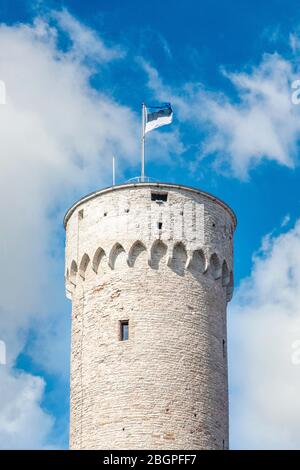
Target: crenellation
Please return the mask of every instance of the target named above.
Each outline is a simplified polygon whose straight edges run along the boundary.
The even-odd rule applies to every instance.
[[[136,247],[141,248],[146,254],[149,261],[149,267],[155,266],[155,250],[158,243],[165,246],[164,250],[166,255],[166,264],[171,269],[176,265],[178,271],[183,272],[189,270],[197,272],[204,275],[211,275],[214,280],[222,279],[222,286],[228,286],[230,279],[230,275],[226,259],[222,260],[218,253],[214,252],[210,254],[210,250],[205,250],[204,248],[188,249],[182,241],[175,241],[171,243],[165,240],[158,238],[150,245],[142,240],[130,241],[131,245],[125,242],[115,242],[113,246],[108,249],[108,258],[106,252],[102,247],[98,247],[95,252],[90,255],[86,253],[83,254],[78,268],[75,260],[72,260],[70,267],[66,272],[66,279],[71,281],[75,286],[77,273],[84,281],[85,277],[85,271],[90,263],[93,271],[97,274],[100,261],[102,264],[106,263],[111,270],[116,270],[115,261],[122,252],[123,256],[130,268],[134,266],[133,253]],[[178,254],[178,246],[184,253]]]

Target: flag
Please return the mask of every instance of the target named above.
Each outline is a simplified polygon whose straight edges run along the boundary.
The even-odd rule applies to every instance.
[[[171,107],[170,103],[166,103],[161,106],[153,107],[145,107],[145,134],[161,126],[166,125],[171,123],[173,118],[173,111]]]

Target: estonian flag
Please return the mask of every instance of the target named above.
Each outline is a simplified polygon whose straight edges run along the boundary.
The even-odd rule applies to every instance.
[[[166,125],[171,123],[173,118],[173,112],[170,103],[166,103],[161,106],[153,107],[145,107],[146,114],[145,117],[145,134],[161,126]]]

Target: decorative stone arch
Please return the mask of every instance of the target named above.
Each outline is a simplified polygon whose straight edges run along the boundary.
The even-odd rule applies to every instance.
[[[70,271],[68,267],[65,274],[65,278],[66,296],[67,298],[72,299],[72,295],[74,291],[75,287],[75,285],[70,279]]]
[[[226,260],[224,260],[222,266],[222,286],[224,286],[224,287],[228,285],[230,281],[230,275]]]
[[[167,245],[159,239],[152,244],[150,255],[150,266],[154,269],[158,269],[159,265],[163,258],[166,258],[167,253],[168,249]]]
[[[79,274],[82,279],[85,280],[85,276],[86,270],[90,262],[90,260],[89,256],[85,253],[83,256],[79,265]]]
[[[127,261],[129,266],[132,267],[134,266],[138,257],[143,253],[147,253],[147,250],[145,245],[139,240],[138,240],[134,242],[130,249],[128,253],[128,257]]]
[[[93,271],[97,274],[99,269],[100,264],[102,261],[106,256],[106,254],[103,248],[102,247],[98,247],[94,255],[92,262],[92,267]]]
[[[207,260],[205,256],[204,251],[200,248],[198,248],[193,251],[188,267],[192,272],[194,274],[202,274],[206,272],[207,268]]]
[[[77,264],[74,259],[71,263],[70,270],[70,274],[69,279],[72,284],[76,285],[77,274],[78,270]]]
[[[213,253],[210,258],[210,271],[214,279],[218,279],[221,277],[222,271],[220,260],[217,254],[215,253]]]
[[[110,251],[109,258],[109,265],[111,269],[114,269],[115,267],[116,261],[119,256],[123,253],[126,253],[124,247],[118,242],[114,244],[114,245]]]
[[[172,257],[170,265],[171,269],[179,275],[184,275],[184,273],[188,257],[186,248],[183,242],[180,241],[175,243],[173,250]]]
[[[232,299],[234,287],[234,282],[233,273],[234,272],[230,271],[229,280],[229,282],[227,286],[226,287],[226,297],[228,303],[231,299]]]

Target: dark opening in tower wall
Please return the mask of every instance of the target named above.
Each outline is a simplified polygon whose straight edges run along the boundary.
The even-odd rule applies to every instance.
[[[120,340],[123,341],[127,341],[129,338],[129,321],[127,320],[121,320],[120,323]]]
[[[152,201],[161,202],[166,202],[168,198],[168,193],[156,192],[151,192],[151,199]]]

